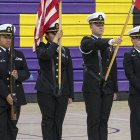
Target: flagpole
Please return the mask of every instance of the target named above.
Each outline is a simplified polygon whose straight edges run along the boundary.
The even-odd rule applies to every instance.
[[[118,43],[116,47],[113,55],[111,61],[109,65],[109,67],[105,76],[105,81],[107,81],[109,75],[114,62],[116,56],[120,46],[120,44],[119,45]],[[124,25],[120,36],[121,40],[123,38],[126,28],[128,24],[129,20],[134,8],[134,4],[133,3],[130,9],[129,13],[127,17]]]
[[[62,70],[61,65],[61,60],[62,62],[61,57],[61,52],[62,54],[61,45],[61,40],[60,38],[59,45],[59,57],[58,70],[58,78],[59,90],[61,87],[61,76],[62,78],[61,73],[61,68]],[[60,0],[59,7],[59,30],[62,30],[62,0]]]

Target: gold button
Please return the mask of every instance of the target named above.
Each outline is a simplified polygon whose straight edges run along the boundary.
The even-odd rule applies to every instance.
[[[58,66],[58,63],[56,63],[56,66]]]
[[[10,80],[8,77],[7,80]]]
[[[58,78],[58,75],[56,75],[56,78]]]
[[[19,85],[16,86],[19,87]]]
[[[58,57],[57,58],[58,60]]]
[[[58,72],[58,69],[55,70]]]
[[[101,73],[97,74],[100,75],[100,74]]]

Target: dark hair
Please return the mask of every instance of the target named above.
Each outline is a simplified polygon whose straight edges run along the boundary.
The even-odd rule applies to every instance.
[[[46,33],[45,38],[48,42],[48,39],[46,35],[50,34],[48,33]]]

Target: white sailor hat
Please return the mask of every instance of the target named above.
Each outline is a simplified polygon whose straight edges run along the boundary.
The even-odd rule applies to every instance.
[[[59,20],[56,20],[56,21],[52,23],[46,32],[46,33],[53,32],[57,32],[59,29]]]
[[[140,36],[140,26],[138,26],[133,28],[128,32],[128,33],[130,37],[135,37]]]
[[[12,25],[14,29],[14,34],[16,30],[16,29],[14,25],[10,24],[4,24],[0,25],[0,34],[12,34]]]
[[[87,17],[87,22],[91,23],[96,22],[104,22],[104,21],[106,17],[106,15],[104,13],[100,12],[96,12],[92,14]]]

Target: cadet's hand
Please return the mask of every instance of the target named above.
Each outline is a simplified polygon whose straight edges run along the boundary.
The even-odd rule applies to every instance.
[[[71,104],[73,102],[71,97],[70,99],[69,97],[68,102],[68,104]]]
[[[14,78],[17,79],[18,79],[18,74],[17,70],[13,70],[11,74],[11,76],[12,74]]]
[[[10,94],[9,94],[6,99],[9,104],[12,105],[13,105],[13,100]]]
[[[122,40],[120,37],[115,38],[117,39],[112,39],[111,43],[112,45],[117,44],[121,44]]]
[[[117,100],[117,93],[114,93],[113,101]]]
[[[56,33],[55,37],[59,40],[63,35],[63,31],[61,30],[60,30]]]
[[[53,40],[53,42],[59,45],[60,38],[63,36],[63,31],[61,30],[59,30],[55,36]]]

